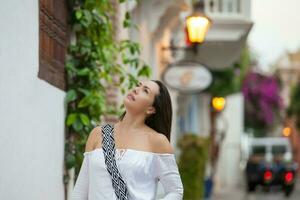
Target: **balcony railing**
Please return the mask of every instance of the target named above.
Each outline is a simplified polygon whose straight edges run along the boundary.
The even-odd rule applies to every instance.
[[[250,18],[250,0],[204,0],[205,4],[205,13],[213,18],[215,17],[230,18]]]

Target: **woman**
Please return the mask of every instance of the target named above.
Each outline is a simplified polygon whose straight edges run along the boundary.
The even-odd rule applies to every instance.
[[[157,182],[160,181],[165,191],[165,195],[164,200],[182,200],[183,196],[183,187],[174,155],[173,150],[170,144],[170,137],[172,114],[172,109],[170,96],[166,87],[159,80],[143,81],[128,94],[124,100],[124,105],[126,110],[117,123],[111,126],[99,126],[94,128],[87,139],[83,162],[72,194],[72,200],[115,200],[119,199],[142,200],[155,200]],[[107,149],[102,146],[108,144],[103,140],[110,139],[107,135],[111,134],[114,143],[111,147],[114,153],[112,163],[115,162],[116,166],[112,169],[113,164],[109,165],[107,158]],[[115,175],[111,175],[112,171],[116,171]]]

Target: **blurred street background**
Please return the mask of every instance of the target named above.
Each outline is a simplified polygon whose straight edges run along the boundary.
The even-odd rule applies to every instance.
[[[91,130],[99,124],[116,123],[124,111],[123,98],[142,80],[159,79],[168,87],[172,99],[173,119],[170,142],[173,147],[184,187],[184,200],[295,200],[300,198],[300,34],[300,0],[100,0],[43,0],[29,1],[13,0],[7,1],[1,0],[0,5],[0,123],[0,200],[68,200],[82,163],[86,140]],[[157,198],[164,198],[163,186],[159,184],[157,190]]]
[[[288,198],[284,197],[284,195],[278,189],[278,188],[273,189],[270,193],[266,193],[261,190],[258,190],[257,192],[250,194],[249,195],[246,191],[245,193],[244,187],[239,187],[229,190],[225,190],[219,191],[219,193],[214,195],[213,199],[218,200],[230,200],[234,199],[238,200],[281,200],[285,199],[296,200],[299,198],[300,193],[299,182],[297,185],[297,188],[293,194]]]

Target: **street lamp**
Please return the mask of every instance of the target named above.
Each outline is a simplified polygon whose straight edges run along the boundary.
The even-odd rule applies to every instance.
[[[223,110],[226,104],[226,101],[224,97],[213,97],[212,100],[212,107],[213,107],[215,111],[220,112]]]
[[[289,137],[290,136],[292,132],[291,128],[287,126],[288,127],[284,127],[282,131],[282,135],[285,137]]]
[[[191,15],[186,18],[186,23],[187,43],[190,44],[194,44],[194,45],[203,43],[204,41],[211,24],[211,20],[207,16],[200,12],[195,12],[195,13]]]
[[[185,23],[186,40],[187,46],[182,47],[176,46],[174,46],[172,42],[171,46],[161,48],[164,50],[187,50],[192,49],[196,54],[197,50],[197,45],[202,44],[204,41],[208,31],[211,25],[212,21],[209,17],[204,14],[204,0],[200,0],[193,4],[193,13],[189,16],[186,18]]]

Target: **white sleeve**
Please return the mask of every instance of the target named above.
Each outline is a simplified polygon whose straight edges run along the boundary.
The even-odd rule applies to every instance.
[[[78,175],[77,179],[75,183],[71,197],[71,200],[88,200],[88,195],[89,177],[88,179],[89,173],[88,174],[89,168],[89,152],[85,152],[84,154],[84,158]]]
[[[160,200],[182,200],[183,198],[183,187],[177,164],[175,158],[174,154],[162,154],[155,157],[157,157],[157,158],[156,175],[163,187],[166,195]]]

